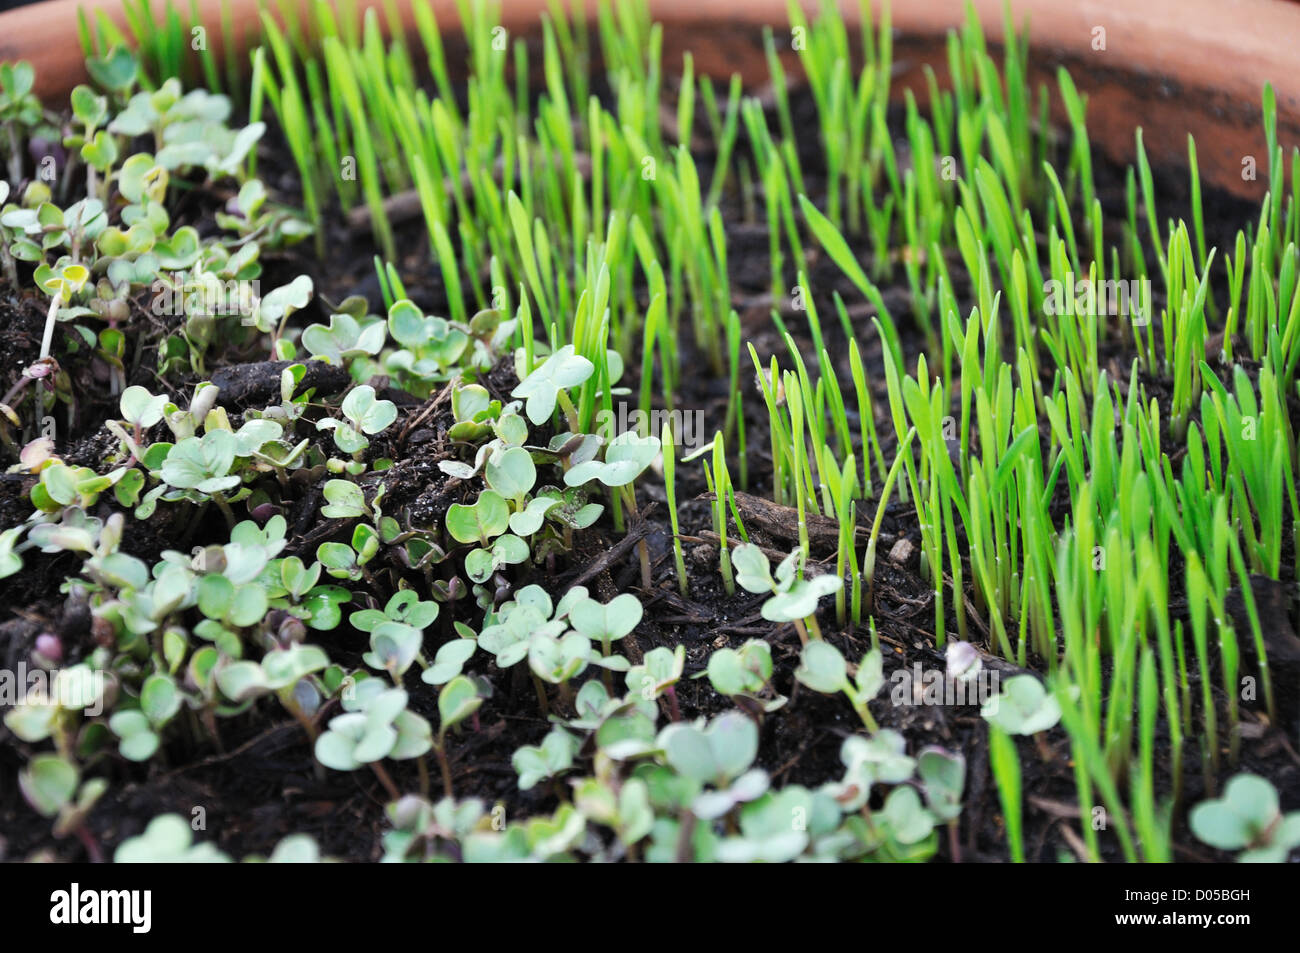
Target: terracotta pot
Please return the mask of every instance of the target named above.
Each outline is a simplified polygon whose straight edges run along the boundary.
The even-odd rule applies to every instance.
[[[1027,23],[1032,83],[1047,82],[1054,91],[1056,65],[1065,64],[1089,99],[1088,124],[1093,143],[1118,162],[1132,159],[1135,127],[1140,125],[1154,166],[1186,165],[1186,134],[1195,135],[1201,173],[1208,182],[1244,197],[1259,198],[1264,193],[1267,164],[1259,118],[1262,84],[1271,80],[1277,92],[1280,138],[1287,152],[1300,138],[1299,5],[1279,0],[1126,0],[1010,0],[1015,24]],[[761,44],[762,27],[787,30],[786,0],[651,0],[652,16],[665,25],[665,58],[669,69],[677,67],[682,51],[691,50],[698,70],[720,77],[739,71],[748,83],[762,83],[768,75]],[[77,36],[77,7],[102,8],[121,23],[120,0],[51,0],[0,15],[0,60],[29,59],[37,68],[39,95],[60,105],[72,86],[86,79]],[[942,81],[946,73],[944,34],[964,21],[966,0],[894,0],[898,93],[909,87],[924,99],[923,64],[931,63]],[[244,49],[258,33],[257,0],[231,0],[235,18],[232,37],[221,37],[221,0],[199,0],[197,7],[218,55],[229,41]],[[510,0],[503,4],[502,24],[515,35],[535,33],[547,0]],[[1002,0],[972,0],[991,43],[1003,36]],[[455,0],[431,0],[441,25],[458,24]],[[1259,179],[1243,179],[1243,158],[1255,156]],[[853,23],[859,17],[857,3],[844,2],[846,18]],[[378,0],[358,0],[361,9],[380,5]],[[787,66],[797,76],[797,59],[790,53]]]

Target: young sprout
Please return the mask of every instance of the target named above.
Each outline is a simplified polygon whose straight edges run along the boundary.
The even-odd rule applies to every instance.
[[[511,396],[525,400],[525,411],[532,424],[539,425],[548,422],[558,402],[572,433],[581,431],[576,409],[566,391],[585,382],[594,371],[594,365],[586,358],[575,353],[573,345],[567,345],[554,353],[524,377],[520,384],[513,389]]]
[[[713,466],[704,463],[706,483],[713,496],[711,504],[714,530],[719,539],[719,562],[725,590],[729,596],[734,593],[734,582],[728,538],[727,510],[729,505],[742,537],[748,541],[735,504],[735,493],[726,459],[724,439],[721,432],[717,432],[713,441],[699,450],[697,455],[711,450]],[[688,459],[693,459],[696,454],[692,454]]]
[[[536,483],[537,473],[531,454],[523,447],[510,447],[497,454],[490,454],[486,461],[484,473],[485,479],[489,486],[513,504],[516,511],[525,510],[525,498]]]
[[[1006,827],[1007,841],[1013,862],[1021,863],[1025,861],[1021,796],[1022,783],[1019,759],[1012,736],[991,722],[989,738],[989,761],[1002,806]]]
[[[374,389],[369,385],[361,385],[352,389],[344,399],[341,406],[346,422],[329,417],[323,418],[317,428],[334,430],[334,440],[339,449],[355,457],[370,445],[366,435],[372,436],[381,432],[393,423],[397,416],[396,405],[391,401],[377,398]]]
[[[868,584],[867,604],[870,610],[874,610],[874,578],[877,544],[886,508],[891,497],[894,484],[898,477],[901,465],[906,461],[910,461],[910,445],[916,432],[914,428],[910,428],[896,451],[895,459],[885,479],[873,522],[863,563],[863,576]]]
[[[1033,735],[1045,762],[1052,759],[1052,754],[1047,745],[1044,733],[1054,727],[1061,719],[1061,709],[1058,700],[1035,675],[1025,674],[1014,676],[1003,683],[1001,692],[984,703],[981,709],[981,716],[994,727],[1009,735]]]
[[[232,859],[210,842],[193,844],[193,830],[189,821],[177,814],[165,814],[153,818],[141,835],[124,839],[114,853],[113,863],[228,863]]]
[[[958,831],[958,823],[962,807],[961,799],[965,784],[966,764],[964,756],[959,752],[951,752],[936,746],[925,747],[917,756],[917,769],[930,811],[947,824],[949,832],[949,847],[952,862],[959,863],[961,858]]]
[[[553,727],[539,746],[522,746],[515,751],[510,760],[519,777],[518,788],[522,791],[530,790],[541,781],[554,778],[571,769],[580,745],[579,739],[558,725]]]
[[[301,339],[303,347],[314,357],[323,359],[331,363],[345,366],[354,358],[377,355],[384,346],[387,335],[387,327],[381,319],[373,317],[362,320],[350,313],[340,312],[330,315],[328,326],[313,324],[304,329]]]
[[[206,431],[202,437],[188,437],[178,442],[169,450],[159,473],[162,480],[170,486],[209,495],[221,510],[233,528],[235,520],[223,493],[241,484],[241,476],[231,473],[239,447],[239,442],[232,431],[219,429]]]
[[[844,693],[869,731],[875,732],[880,729],[867,707],[868,702],[876,696],[884,685],[883,660],[880,652],[874,649],[869,651],[858,665],[856,675],[850,680],[847,664],[838,649],[823,639],[805,643],[801,653],[801,662],[795,673],[796,680],[815,691],[825,694]]]
[[[454,796],[450,767],[446,752],[446,733],[475,714],[484,700],[475,682],[464,675],[457,675],[448,681],[440,691],[438,701],[440,724],[434,747],[439,760],[443,779],[445,796],[449,798]]]
[[[679,590],[684,599],[689,596],[687,575],[680,536],[679,518],[675,492],[675,482],[676,448],[671,423],[666,421],[662,429],[663,465],[665,491],[673,537],[673,550]]]
[[[668,699],[670,716],[674,722],[683,720],[675,688],[683,673],[685,662],[685,646],[679,644],[674,650],[661,645],[646,653],[642,664],[631,667],[626,674],[625,682],[630,692],[638,693],[644,701],[651,701],[663,695]]]
[[[401,688],[386,688],[380,679],[364,678],[344,690],[342,702],[345,713],[331,719],[328,729],[317,738],[314,748],[316,758],[327,767],[341,771],[350,771],[369,764],[394,801],[401,795],[380,762],[385,758],[400,760],[423,757],[434,745],[431,726],[423,717],[407,710],[408,694]]]
[[[799,564],[799,550],[795,550],[778,565],[775,578],[771,574],[767,557],[757,545],[743,542],[732,551],[732,563],[736,571],[736,581],[749,592],[759,594],[772,594],[761,609],[764,619],[775,622],[794,622],[802,643],[807,644],[810,631],[814,639],[821,639],[821,632],[815,616],[818,600],[824,596],[834,593],[842,587],[843,580],[832,575],[822,575],[810,578],[799,578],[797,571]]]
[[[509,527],[510,511],[505,498],[496,490],[488,489],[481,492],[474,504],[451,504],[446,515],[447,532],[459,543],[477,543],[487,548],[494,538],[506,532]]]
[[[50,355],[54,327],[60,308],[70,301],[73,296],[80,291],[90,277],[90,271],[83,265],[70,263],[62,265],[55,270],[44,264],[37,268],[34,277],[39,287],[49,295],[51,299],[41,340],[38,363],[46,360]]]
[[[308,677],[329,668],[330,661],[324,650],[312,645],[294,643],[266,652],[260,663],[249,660],[234,660],[221,663],[215,670],[216,685],[224,696],[239,704],[268,693],[274,693],[283,705],[301,724],[313,745],[318,733],[312,708],[320,702],[320,694]],[[304,706],[303,697],[313,699],[312,704]]]
[[[139,456],[138,446],[143,437],[144,431],[158,424],[163,418],[169,399],[165,394],[154,396],[144,386],[132,385],[123,391],[119,400],[119,405],[125,422],[132,427],[133,446],[131,448],[133,455]]]
[[[634,432],[628,431],[614,438],[606,447],[603,461],[593,459],[573,465],[565,473],[566,486],[577,487],[596,479],[607,487],[619,490],[630,512],[637,513],[633,482],[660,456],[660,440],[653,436],[640,437]],[[650,589],[652,582],[648,546],[643,538],[638,544],[643,588]]]
[[[443,685],[462,672],[463,665],[472,657],[478,646],[470,629],[470,636],[457,638],[443,644],[438,650],[433,660],[421,675],[422,682],[432,685]],[[463,624],[457,623],[458,628]]]
[[[981,710],[981,717],[1011,734],[1032,735],[1048,730],[1057,724],[1061,715],[1059,704],[1039,679],[1031,675],[1019,675],[1007,680],[1001,693],[985,702]]]
[[[605,656],[609,656],[612,641],[620,640],[631,633],[641,621],[644,609],[636,596],[626,593],[618,596],[605,605],[592,598],[582,598],[570,604],[568,615],[570,625],[589,639],[600,642]]]
[[[365,501],[362,488],[349,480],[333,479],[327,481],[322,491],[326,503],[321,509],[322,516],[332,519],[348,519],[374,515]]]
[[[369,633],[370,650],[361,657],[367,666],[388,673],[395,686],[401,686],[402,677],[419,656],[423,645],[423,631],[417,627],[394,621],[384,621],[374,626]]]
[[[658,733],[658,744],[668,765],[682,777],[724,790],[749,769],[758,751],[758,728],[753,720],[738,712],[729,712],[719,716],[705,726],[684,722],[675,722]]]
[[[56,819],[54,834],[59,839],[72,832],[81,841],[91,862],[102,863],[104,859],[98,842],[87,826],[86,820],[97,801],[108,789],[108,782],[100,777],[81,782],[80,770],[72,761],[56,754],[45,753],[34,756],[19,774],[18,783],[24,798],[32,808],[44,817]]]
[[[1256,775],[1242,773],[1229,780],[1221,798],[1203,801],[1191,810],[1188,823],[1198,839],[1220,850],[1241,852],[1236,859],[1240,862],[1261,862],[1284,863],[1291,851],[1300,846],[1300,810],[1282,814],[1277,793],[1272,783]]]
[[[711,652],[705,673],[716,691],[738,703],[740,707],[769,713],[782,707],[789,699],[776,693],[771,686],[773,667],[770,644],[761,639],[749,639],[738,649],[724,648]]]

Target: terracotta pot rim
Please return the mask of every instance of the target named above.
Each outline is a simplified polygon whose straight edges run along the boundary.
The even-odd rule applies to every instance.
[[[1263,83],[1272,82],[1276,92],[1279,137],[1286,153],[1300,138],[1300,70],[1296,70],[1296,38],[1300,36],[1300,5],[1279,0],[1145,0],[1135,7],[1130,0],[1010,0],[1011,19],[1030,47],[1031,83],[1045,82],[1055,91],[1054,66],[1066,64],[1077,86],[1089,95],[1089,136],[1111,159],[1131,160],[1134,128],[1140,125],[1153,164],[1186,165],[1186,134],[1195,135],[1202,177],[1207,183],[1244,197],[1262,198],[1266,167],[1260,105]],[[723,75],[737,71],[750,82],[766,77],[760,28],[788,31],[785,0],[649,0],[651,17],[665,26],[665,63],[691,49],[699,72]],[[122,23],[120,0],[47,0],[0,14],[0,60],[29,59],[37,68],[37,92],[48,102],[61,104],[73,85],[86,80],[77,33],[77,9],[100,10]],[[924,94],[920,63],[930,62],[943,72],[946,35],[965,21],[967,0],[894,0],[891,16],[899,51],[907,53],[897,85]],[[535,31],[548,0],[508,0],[502,4],[501,24],[515,34]],[[257,34],[256,0],[229,0],[234,12],[233,41],[242,49]],[[992,44],[1003,37],[1003,0],[970,0]],[[219,57],[228,38],[221,36],[222,0],[198,0],[197,9]],[[443,28],[459,23],[455,0],[430,0]],[[861,10],[856,2],[839,0],[847,22],[858,24]],[[1244,157],[1256,155],[1259,181],[1242,178]],[[359,9],[380,6],[382,0],[358,0]],[[873,16],[879,22],[881,0],[872,0]],[[800,0],[813,13],[818,0]],[[409,4],[402,4],[403,14],[410,27]],[[596,0],[579,0],[592,11]]]

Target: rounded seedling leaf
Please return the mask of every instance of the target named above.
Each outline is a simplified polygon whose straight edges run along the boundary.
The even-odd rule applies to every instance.
[[[674,723],[660,733],[659,740],[669,764],[677,773],[701,783],[710,783],[722,788],[731,779],[739,776],[751,765],[758,749],[758,730],[754,722],[740,712],[729,712],[718,717],[704,729],[684,723]]]
[[[328,656],[324,650],[317,646],[298,643],[284,649],[278,649],[267,653],[262,660],[262,667],[270,687],[277,690],[290,686],[312,673],[327,668],[330,663]]]
[[[321,509],[322,515],[330,519],[343,518],[341,519],[361,517],[366,514],[366,506],[363,492],[360,487],[350,481],[338,479],[333,479],[326,482],[323,491],[327,503]]]
[[[417,305],[406,298],[395,302],[389,310],[388,319],[388,328],[394,339],[405,348],[418,348],[428,340],[430,335],[429,321]]]
[[[885,821],[894,839],[903,844],[915,844],[931,834],[934,826],[934,818],[922,805],[920,796],[914,787],[904,785],[894,789],[886,799],[882,812]]]
[[[109,729],[120,738],[119,750],[123,757],[133,761],[147,761],[156,751],[160,743],[159,736],[152,730],[148,718],[139,710],[128,710],[115,713],[109,720]]]
[[[218,672],[216,678],[217,686],[225,696],[236,702],[241,702],[253,697],[269,689],[269,682],[261,665],[250,660],[239,660],[226,663]]]
[[[470,505],[452,504],[448,509],[446,521],[448,531],[459,543],[487,543],[490,539],[503,533],[508,528],[510,512],[506,500],[497,491],[489,489],[482,492],[476,502]]]
[[[838,649],[823,640],[812,640],[804,647],[801,654],[801,663],[794,674],[799,682],[816,691],[825,694],[834,694],[840,692],[848,685],[847,664]]]
[[[657,459],[660,453],[661,445],[658,437],[650,436],[641,437],[633,431],[627,431],[614,438],[606,448],[604,469],[599,478],[606,486],[617,487],[629,484]]]
[[[592,659],[592,649],[590,640],[579,632],[571,631],[559,639],[549,633],[538,633],[531,638],[528,648],[528,659],[530,668],[538,677],[553,684],[561,684],[581,673]]]
[[[546,515],[552,508],[561,504],[562,500],[549,496],[539,496],[528,501],[526,508],[510,515],[509,522],[510,531],[521,537],[530,536],[538,531],[544,523]]]
[[[423,635],[420,629],[398,622],[387,621],[375,626],[370,633],[371,651],[363,656],[367,665],[398,675],[405,673],[419,653],[423,642]]]
[[[724,695],[730,696],[753,690],[751,680],[745,670],[741,655],[738,651],[730,648],[724,648],[715,651],[710,655],[707,667],[707,674],[715,690]]]
[[[602,642],[619,640],[633,631],[642,619],[643,608],[636,596],[626,593],[617,596],[606,605],[589,598],[581,600],[572,607],[569,613],[570,622],[573,627],[591,640]]]
[[[396,405],[391,401],[377,399],[374,388],[369,385],[361,385],[352,389],[342,403],[341,408],[344,413],[357,429],[369,435],[375,435],[393,423],[397,415]]]
[[[757,726],[751,718],[738,712],[729,712],[714,720],[706,732],[715,763],[722,777],[728,780],[737,777],[749,768],[757,754],[759,737]]]
[[[818,600],[823,596],[838,590],[842,585],[842,579],[828,574],[809,579],[791,580],[785,590],[777,593],[764,603],[761,613],[765,619],[775,622],[789,622],[815,614]]]
[[[512,447],[503,451],[495,462],[490,458],[486,464],[485,475],[488,485],[508,499],[520,501],[533,488],[537,478],[536,467],[529,452],[521,447]]]
[[[1279,811],[1279,803],[1276,791],[1270,782],[1257,775],[1242,773],[1229,780],[1220,798],[1204,801],[1192,809],[1189,816],[1189,823],[1194,834],[1203,842],[1223,850],[1237,850],[1254,844],[1276,822]]]
[[[419,757],[431,750],[433,741],[432,728],[426,719],[416,713],[404,710],[393,720],[393,726],[397,733],[397,739],[388,755],[391,759],[402,760]]]
[[[453,416],[457,422],[473,422],[476,415],[488,410],[492,403],[492,398],[490,392],[480,384],[465,384],[454,388],[452,394],[452,406]]]
[[[258,306],[259,324],[265,322],[270,325],[276,324],[289,314],[306,307],[313,294],[313,282],[308,275],[299,275],[288,284],[278,287],[262,297]]]
[[[141,689],[140,697],[141,709],[154,727],[159,727],[167,723],[179,710],[181,703],[181,697],[176,685],[171,677],[162,673],[154,673],[145,680]]]
[[[630,668],[625,675],[625,683],[630,691],[635,692],[650,689],[657,695],[678,682],[682,675],[685,659],[685,646],[679,644],[675,650],[662,646],[655,647],[645,654],[642,664]]]
[[[440,611],[438,603],[433,601],[421,601],[415,590],[403,589],[394,594],[385,607],[384,614],[392,620],[402,622],[420,629],[425,629],[437,619]]]
[[[512,396],[526,400],[525,411],[529,420],[534,424],[541,424],[549,419],[555,408],[559,391],[582,383],[594,372],[594,366],[587,358],[576,354],[573,345],[567,345],[554,353],[544,362],[533,370],[512,392]]]
[[[329,584],[313,587],[301,603],[301,607],[309,613],[306,622],[311,628],[321,631],[327,631],[337,627],[342,618],[341,606],[351,600],[351,592],[343,587]]]
[[[337,717],[331,721],[329,730],[321,734],[317,739],[314,750],[316,759],[325,766],[334,770],[349,771],[356,769],[361,764],[354,755],[356,740],[351,733],[353,726],[364,729],[364,715],[355,713]],[[338,724],[345,719],[349,720],[344,724]]]
[[[474,682],[464,675],[456,675],[444,686],[439,694],[438,705],[441,722],[441,732],[445,733],[448,729],[470,717],[481,705],[483,700],[479,695]]]
[[[132,385],[124,390],[120,398],[120,408],[124,419],[130,424],[146,429],[153,426],[161,421],[168,398],[166,394],[154,396],[144,386]]]
[[[664,729],[660,736],[660,742],[669,765],[677,774],[701,783],[707,783],[716,777],[717,771],[708,740],[703,731],[693,725],[678,723]]]
[[[1030,735],[1053,728],[1061,717],[1060,703],[1049,693],[1043,683],[1033,675],[1025,674],[1012,677],[1003,683],[1001,693],[985,702],[981,710],[981,716],[991,723],[1011,734]]]
[[[177,814],[166,814],[152,818],[142,835],[124,840],[114,854],[114,863],[228,863],[231,859],[210,844],[192,844],[192,832],[189,817],[183,818]]]
[[[19,786],[24,797],[34,810],[46,817],[53,817],[73,800],[79,780],[79,772],[75,764],[57,755],[51,754],[41,754],[33,758],[19,776]]]
[[[759,594],[767,594],[773,590],[773,582],[767,557],[758,546],[751,543],[743,543],[732,549],[731,560],[736,582],[749,592]]]
[[[854,680],[854,694],[858,703],[864,703],[874,698],[883,686],[885,681],[883,673],[883,656],[879,650],[873,649],[866,653],[859,664]]]
[[[917,757],[917,772],[922,782],[931,811],[942,820],[953,820],[960,815],[962,805],[961,798],[964,787],[966,766],[964,756],[959,752],[950,752],[935,745],[922,750]]]
[[[171,448],[161,468],[161,478],[169,485],[184,489],[195,489],[209,494],[230,489],[240,483],[239,476],[227,476],[238,450],[238,442],[234,434],[227,430],[207,431],[202,438],[190,437],[183,439]]]
[[[457,638],[440,647],[433,662],[422,674],[421,678],[426,684],[437,685],[443,684],[460,674],[464,664],[473,654],[478,647],[474,639]]]
[[[312,836],[304,834],[297,834],[284,837],[276,846],[267,862],[274,864],[316,864],[321,862],[321,856],[319,847]]]
[[[899,733],[891,729],[882,729],[868,739],[854,734],[845,739],[841,751],[841,759],[851,774],[865,766],[873,779],[886,783],[900,783],[909,779],[915,768],[915,760],[906,754],[906,739]]]

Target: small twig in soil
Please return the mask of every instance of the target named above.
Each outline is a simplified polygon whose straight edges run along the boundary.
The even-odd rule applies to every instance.
[[[1029,804],[1056,818],[1071,820],[1076,820],[1082,817],[1081,811],[1078,805],[1033,795],[1029,795],[1026,799]]]
[[[585,584],[623,559],[649,531],[647,520],[658,504],[652,503],[646,506],[636,521],[631,521],[627,531],[623,538],[590,563],[568,584],[568,588]]]
[[[392,779],[379,761],[375,761],[370,763],[372,769],[393,801],[399,800],[401,796]]]
[[[1080,862],[1085,863],[1091,862],[1087,846],[1069,823],[1063,820],[1060,824],[1060,830],[1063,837]]]
[[[211,756],[202,760],[177,768],[158,778],[159,782],[165,781],[178,775],[231,760],[247,752],[276,734],[291,734],[296,737],[300,727],[296,722],[281,722],[268,728],[231,751]],[[290,742],[285,748],[297,742]]]
[[[422,410],[405,425],[398,438],[397,444],[399,448],[404,447],[409,434],[425,420],[436,409],[444,403],[449,401],[452,393],[452,382],[448,382],[434,398],[430,400]]]
[[[660,621],[700,624],[716,620],[716,614],[702,604],[682,597],[672,590],[659,589],[647,591],[648,598],[643,601],[643,607],[647,609],[660,602],[665,602],[672,608],[678,610],[680,616],[659,616]]]
[[[749,529],[757,528],[770,537],[794,543],[799,541],[799,522],[797,508],[784,506],[751,494],[735,491],[736,506]],[[837,551],[839,539],[839,521],[813,513],[805,513],[805,519],[810,545],[833,552]],[[855,541],[866,544],[870,537],[869,527],[855,526]],[[696,498],[702,500],[713,500],[713,494],[705,493]],[[889,535],[882,533],[880,538],[884,539]]]

